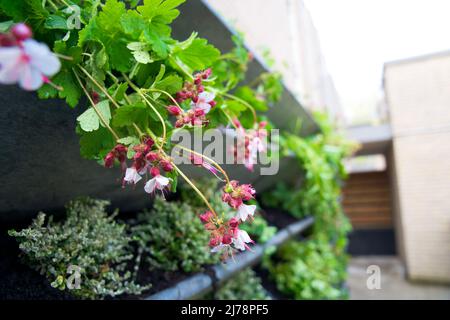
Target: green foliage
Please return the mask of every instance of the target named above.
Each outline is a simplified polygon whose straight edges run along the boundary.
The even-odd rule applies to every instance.
[[[265,267],[270,271],[271,277],[275,282],[279,290],[285,294],[291,296],[296,299],[341,299],[346,298],[347,294],[341,287],[342,284],[346,277],[346,256],[338,256],[326,239],[318,238],[317,239],[303,242],[291,241],[285,244],[271,257],[265,257],[264,262]]]
[[[259,243],[264,243],[271,239],[277,232],[277,228],[274,226],[269,226],[267,222],[264,218],[260,216],[256,216],[253,221],[247,224],[241,224],[240,229],[247,231],[251,235],[253,240],[257,241]]]
[[[209,239],[209,235],[198,218],[192,207],[184,203],[176,202],[168,202],[160,198],[156,198],[152,210],[141,213],[138,217],[137,222],[138,224],[131,229],[134,237],[138,242],[141,250],[144,254],[151,269],[160,269],[168,271],[174,271],[181,270],[185,272],[193,272],[201,270],[203,265],[218,262],[218,255],[211,255],[207,247]]]
[[[261,280],[252,269],[248,268],[240,272],[233,278],[227,281],[214,295],[214,299],[221,300],[269,300],[270,298],[267,294],[261,283]]]
[[[73,295],[83,298],[102,298],[108,296],[112,297],[126,293],[131,294],[139,294],[149,286],[141,287],[132,281],[130,272],[126,269],[128,264],[132,261],[131,239],[126,235],[126,226],[114,221],[114,215],[108,216],[105,209],[109,202],[85,198],[70,203],[67,207],[67,215],[65,220],[61,222],[54,222],[51,216],[45,224],[46,214],[40,213],[29,228],[20,231],[10,230],[9,235],[15,237],[26,261],[32,267],[45,275],[53,287],[63,290],[67,289],[67,281],[70,276],[67,269],[71,266],[80,267],[80,289],[71,289],[70,291]]]

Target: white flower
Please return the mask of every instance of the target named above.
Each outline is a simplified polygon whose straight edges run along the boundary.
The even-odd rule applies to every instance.
[[[35,90],[41,87],[46,79],[54,75],[60,70],[61,64],[58,58],[51,52],[47,46],[32,39],[29,39],[22,42],[22,47],[0,47],[0,84],[13,84],[18,82],[21,87],[26,90]]]
[[[124,179],[125,182],[135,184],[141,180],[142,178],[134,167],[130,167],[132,168],[127,168],[126,171]]]
[[[210,101],[211,103],[214,99],[216,94],[207,92],[203,92],[198,95],[198,100],[196,103],[192,102],[191,107],[193,110],[198,109],[202,109],[206,115],[210,110],[211,108]]]
[[[253,242],[246,231],[242,230],[238,230],[236,235],[234,239],[233,237],[233,244],[235,248],[241,250],[241,251],[245,251],[246,248],[250,248],[245,244],[248,243],[253,243]]]
[[[153,193],[156,189],[162,191],[165,187],[169,185],[170,181],[170,179],[161,175],[156,175],[156,176],[149,180],[147,182],[144,187],[144,190],[148,193]]]
[[[245,222],[248,217],[249,216],[253,216],[255,212],[256,208],[256,205],[247,205],[243,203],[238,207],[237,215],[234,217],[241,220]]]

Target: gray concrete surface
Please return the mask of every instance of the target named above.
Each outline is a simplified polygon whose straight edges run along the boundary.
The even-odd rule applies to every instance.
[[[364,257],[353,257],[349,264],[348,270],[349,274],[347,284],[350,290],[350,299],[355,300],[377,300],[381,299],[392,300],[420,300],[425,299],[450,300],[450,285],[412,282],[406,279],[404,267],[399,258],[394,256],[366,256]],[[368,273],[367,268],[372,265],[379,266],[380,274],[380,289],[368,289],[367,280],[373,273]]]

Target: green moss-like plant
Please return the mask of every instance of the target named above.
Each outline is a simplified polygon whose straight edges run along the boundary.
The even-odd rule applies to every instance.
[[[270,298],[267,294],[262,285],[261,280],[252,269],[248,268],[237,274],[238,275],[226,282],[214,295],[214,299],[221,300],[269,300]]]
[[[74,296],[82,298],[102,298],[108,296],[112,297],[123,294],[139,294],[150,286],[142,287],[132,281],[131,274],[127,269],[127,265],[133,259],[130,246],[131,239],[126,233],[126,225],[116,222],[113,217],[118,213],[108,216],[105,209],[109,202],[85,198],[68,203],[66,218],[60,222],[54,222],[51,216],[45,224],[46,214],[40,213],[29,227],[20,231],[10,230],[9,235],[15,237],[23,254],[25,261],[32,267],[47,277],[53,287],[63,290],[69,290]],[[79,277],[79,289],[77,284]]]
[[[209,236],[207,232],[191,206],[180,202],[168,202],[156,197],[153,209],[142,213],[138,215],[138,224],[132,228],[134,238],[138,241],[141,253],[145,255],[151,269],[160,269],[170,271],[174,271],[181,270],[187,272],[194,272],[200,270],[204,264],[210,264],[218,262],[218,255],[212,255],[207,247]]]

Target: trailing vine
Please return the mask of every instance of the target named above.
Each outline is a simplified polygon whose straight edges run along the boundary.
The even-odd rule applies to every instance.
[[[222,200],[237,212],[232,219],[225,219],[196,185],[174,162],[170,155],[172,150],[171,137],[179,129],[234,127],[237,135],[245,144],[245,166],[252,171],[256,153],[266,151],[259,141],[267,121],[257,113],[268,110],[265,98],[271,99],[279,94],[281,88],[272,77],[264,74],[251,86],[236,87],[244,77],[250,56],[246,51],[239,36],[233,37],[237,47],[225,55],[195,32],[183,42],[171,37],[171,24],[181,12],[176,8],[186,0],[146,0],[139,6],[137,1],[99,0],[0,0],[0,49],[0,84],[17,84],[24,89],[37,92],[41,99],[62,98],[71,107],[83,105],[86,98],[90,106],[77,118],[76,130],[80,138],[80,152],[83,157],[101,162],[107,169],[119,165],[124,188],[127,184],[136,185],[145,180],[144,189],[149,194],[176,191],[178,177],[183,178],[204,202],[209,210],[199,217],[210,234],[209,243],[213,251],[220,251],[224,258],[237,251],[247,249],[252,240],[239,226],[255,213],[256,206],[245,204],[256,196],[253,186],[229,179],[224,170],[211,159],[190,150],[179,150],[196,165],[204,167],[225,182]]]

